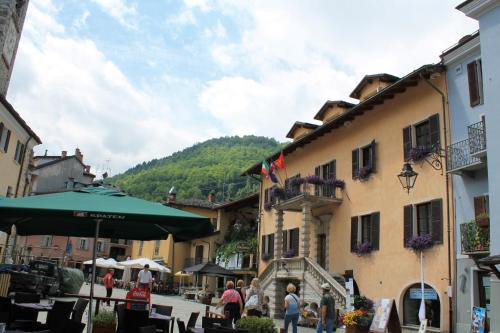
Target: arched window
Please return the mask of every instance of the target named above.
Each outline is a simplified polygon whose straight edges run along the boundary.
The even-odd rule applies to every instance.
[[[403,301],[403,319],[404,325],[420,325],[419,316],[419,312],[422,296],[421,287],[421,283],[415,283],[406,290]],[[426,313],[426,318],[428,321],[428,326],[436,328],[440,328],[440,315],[441,307],[438,293],[433,288],[426,284],[424,286],[424,294]]]

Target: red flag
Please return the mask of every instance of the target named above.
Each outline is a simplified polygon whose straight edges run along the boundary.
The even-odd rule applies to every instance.
[[[283,152],[281,152],[278,158],[278,159],[275,160],[273,164],[278,168],[280,169],[284,169],[285,167],[285,158]]]

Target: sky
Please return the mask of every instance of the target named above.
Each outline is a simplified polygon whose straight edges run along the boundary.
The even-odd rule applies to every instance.
[[[478,28],[478,23],[454,9],[461,0],[350,0],[105,0],[31,0],[18,52],[7,98],[44,142],[36,148],[36,153],[60,154],[63,149],[72,154],[77,146],[84,155],[84,160],[99,177],[102,172],[117,174],[141,162],[163,157],[212,137],[254,134],[283,140],[295,121],[316,122],[312,119],[325,101],[342,99],[353,102],[348,96],[364,75],[384,72],[402,76],[424,64],[438,62],[441,52]]]

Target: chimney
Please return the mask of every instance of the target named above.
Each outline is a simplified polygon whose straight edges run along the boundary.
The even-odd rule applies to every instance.
[[[81,152],[79,148],[76,148],[75,151],[75,155],[78,160],[80,160],[80,162],[83,162],[83,154],[82,156]]]
[[[210,192],[208,195],[208,201],[213,203],[215,200],[215,194],[214,192]]]
[[[61,154],[61,158],[66,158],[67,156],[67,151],[62,151]],[[46,150],[45,157],[47,155],[47,151]]]

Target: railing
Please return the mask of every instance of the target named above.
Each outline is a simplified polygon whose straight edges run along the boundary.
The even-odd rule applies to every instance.
[[[330,284],[333,288],[332,292],[335,299],[337,303],[341,305],[341,307],[345,308],[347,300],[347,292],[345,288],[337,281],[324,269],[316,262],[309,257],[304,258],[305,266],[306,271],[310,273],[320,284],[326,283]]]
[[[490,231],[489,227],[482,227],[478,226],[475,222],[460,224],[462,253],[465,254],[469,254],[489,252],[490,244]]]
[[[207,263],[211,261],[209,258],[206,258],[197,257],[193,258],[186,258],[184,261],[184,267],[188,267],[203,263]]]
[[[486,137],[485,122],[481,121],[474,124],[468,126],[469,145],[470,153],[473,155],[486,150]]]
[[[447,147],[446,152],[447,163],[448,171],[460,169],[466,167],[470,165],[481,163],[480,159],[471,155],[471,145],[469,139],[466,139],[455,143]]]
[[[260,283],[262,288],[265,288],[267,285],[273,273],[277,267],[277,265],[276,260],[271,260],[273,261],[270,261],[264,270],[259,276]]]
[[[282,199],[286,199],[285,200],[293,198],[303,194],[312,195],[320,197],[324,197],[335,198],[336,196],[335,190],[337,186],[334,184],[318,184],[304,183],[299,185],[293,186],[289,186],[285,188],[284,193],[282,193]]]

